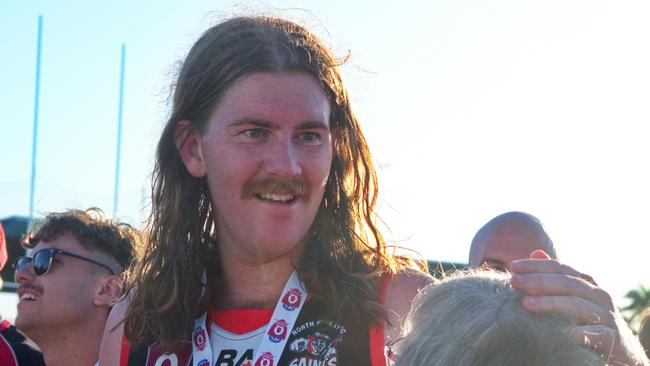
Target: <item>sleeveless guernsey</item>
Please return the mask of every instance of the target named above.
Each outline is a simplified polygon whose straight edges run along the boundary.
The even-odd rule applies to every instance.
[[[374,326],[356,327],[349,326],[347,320],[330,319],[327,315],[327,304],[310,297],[300,313],[293,329],[290,333],[285,348],[277,366],[386,366],[384,346],[383,321]],[[209,315],[210,321],[209,330],[214,364],[209,366],[254,366],[252,358],[257,346],[265,335],[266,326],[270,320],[273,309],[246,309],[242,310],[212,310]],[[155,345],[145,345],[137,349],[130,349],[128,343],[123,341],[120,366],[192,366],[192,345],[188,343],[181,351],[175,354],[165,354]],[[387,283],[386,279],[380,291],[382,302]]]

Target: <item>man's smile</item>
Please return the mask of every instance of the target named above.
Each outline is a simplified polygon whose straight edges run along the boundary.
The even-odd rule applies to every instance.
[[[296,195],[292,194],[286,194],[264,193],[260,193],[253,195],[257,198],[261,200],[276,202],[289,203],[293,202],[297,197]]]

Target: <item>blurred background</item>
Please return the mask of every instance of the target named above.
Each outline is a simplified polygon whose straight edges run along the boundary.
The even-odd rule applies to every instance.
[[[556,245],[561,260],[593,276],[624,307],[634,301],[624,296],[649,284],[650,173],[648,169],[650,106],[650,2],[643,0],[616,2],[602,0],[494,1],[467,0],[393,1],[288,1],[241,2],[192,0],[177,2],[116,0],[111,2],[7,0],[0,3],[0,137],[0,218],[13,239],[25,232],[31,211],[35,220],[52,211],[95,206],[138,227],[147,217],[154,146],[168,111],[169,87],[180,61],[203,30],[225,17],[259,12],[287,17],[311,27],[339,56],[351,55],[342,69],[356,111],[362,123],[379,170],[381,195],[379,213],[391,243],[412,249],[428,260],[465,263],[473,234],[492,217],[510,210],[526,211],[541,219]],[[12,320],[16,300],[10,282],[0,296],[0,313]],[[36,95],[38,18],[42,18],[38,99]],[[5,281],[13,281],[10,267],[1,274]]]

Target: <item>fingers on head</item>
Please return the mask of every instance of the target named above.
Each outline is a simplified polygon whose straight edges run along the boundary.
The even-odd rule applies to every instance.
[[[537,313],[542,312],[553,312],[562,314],[572,319],[578,325],[595,325],[604,326],[612,328],[616,327],[616,319],[613,313],[594,303],[578,297],[568,296],[525,296],[523,303],[524,307],[529,311]]]
[[[581,278],[593,285],[597,286],[597,284],[593,277],[587,274],[578,271],[567,265],[561,263],[555,260],[545,260],[539,258],[535,259],[527,259],[512,261],[508,269],[515,273],[521,274],[540,273],[552,273],[568,275],[569,276]]]
[[[512,277],[512,285],[513,287],[530,295],[547,296],[569,296],[578,297],[593,302],[609,311],[614,311],[615,307],[611,296],[606,291],[579,277],[570,276],[556,273],[530,273],[532,274],[516,275]]]
[[[522,274],[529,273],[536,273],[540,272],[565,274],[575,276],[580,276],[581,273],[568,266],[557,261],[549,259],[534,258],[532,259],[524,259],[511,262],[511,268],[513,272]]]

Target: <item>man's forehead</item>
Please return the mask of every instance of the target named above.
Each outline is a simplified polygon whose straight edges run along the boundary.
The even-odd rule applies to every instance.
[[[44,249],[53,248],[68,250],[73,250],[77,253],[87,253],[91,252],[87,248],[83,246],[80,240],[74,235],[68,232],[64,231],[64,232],[59,233],[50,238],[40,240],[35,246],[27,250],[27,253],[34,253]]]
[[[329,117],[331,113],[331,104],[322,86],[314,77],[307,73],[298,72],[278,73],[254,72],[241,77],[234,84],[227,88],[212,112],[210,118],[229,116],[228,120],[240,121],[245,119],[263,121],[275,121],[291,116],[302,121],[322,121],[329,124]]]
[[[499,261],[506,264],[516,259],[523,259],[527,258],[532,251],[529,249],[530,245],[505,245],[505,243],[500,243],[500,245],[495,245],[488,247],[486,247],[483,253],[483,258],[490,258],[495,261]]]

